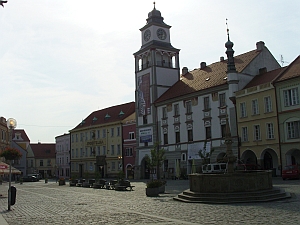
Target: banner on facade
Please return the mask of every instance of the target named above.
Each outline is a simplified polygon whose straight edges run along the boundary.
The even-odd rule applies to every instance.
[[[149,128],[143,128],[139,129],[139,135],[140,143],[152,142],[152,136],[153,134],[152,127],[147,127]]]

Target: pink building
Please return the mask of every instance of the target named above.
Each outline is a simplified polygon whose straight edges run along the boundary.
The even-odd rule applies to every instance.
[[[134,114],[124,120],[122,132],[123,138],[123,170],[125,174],[125,177],[129,179],[134,179],[134,171],[136,152],[136,127],[135,114]]]

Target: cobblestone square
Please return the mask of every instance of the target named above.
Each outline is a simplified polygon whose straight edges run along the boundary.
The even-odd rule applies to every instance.
[[[42,181],[37,182],[18,184],[12,183],[17,189],[17,200],[11,211],[7,211],[7,197],[8,183],[3,183],[0,187],[0,192],[3,196],[0,199],[0,220],[2,216],[9,225],[21,225],[60,224],[277,224],[299,224],[300,218],[299,210],[300,208],[300,180],[291,180],[283,181],[278,177],[273,180],[274,186],[283,188],[288,192],[293,193],[293,198],[288,200],[263,203],[255,203],[220,205],[188,203],[174,201],[172,198],[184,190],[188,189],[189,185],[189,180],[168,180],[166,188],[166,194],[162,194],[158,197],[150,198],[145,195],[145,181],[134,181],[130,182],[135,186],[134,191],[117,191],[111,190],[76,187],[69,187],[69,185],[60,186],[55,182],[50,182],[46,184]]]

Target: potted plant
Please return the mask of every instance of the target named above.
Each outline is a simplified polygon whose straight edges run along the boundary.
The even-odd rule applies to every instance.
[[[147,181],[146,187],[147,185],[146,191],[146,195],[149,197],[155,197],[159,196],[159,190],[160,192],[159,188],[163,185],[162,184],[160,180],[152,180],[148,182]]]
[[[166,182],[160,180],[160,175],[159,171],[162,164],[165,158],[164,153],[165,155],[165,151],[163,148],[159,149],[159,147],[158,143],[155,143],[154,147],[151,151],[151,156],[146,155],[146,159],[149,170],[152,171],[156,170],[156,178],[158,179],[153,179],[153,175],[150,181],[146,183],[147,188],[146,189],[146,195],[150,197],[158,196],[159,193],[164,193],[165,189],[165,186]]]
[[[4,157],[7,160],[16,160],[21,158],[22,156],[22,155],[17,149],[9,147],[8,146],[5,150],[0,153],[0,157]]]
[[[65,185],[65,178],[61,178],[63,177],[59,178],[59,186],[64,185]]]

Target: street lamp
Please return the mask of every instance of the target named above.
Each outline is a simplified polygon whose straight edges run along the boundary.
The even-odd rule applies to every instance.
[[[7,121],[7,127],[9,128],[10,132],[10,146],[12,149],[13,145],[12,143],[13,129],[15,129],[17,125],[17,124],[16,120],[12,118],[9,118]],[[12,168],[11,163],[12,160],[8,160],[10,161],[9,164],[9,181],[8,198],[8,210],[10,210],[11,206],[11,166]]]

